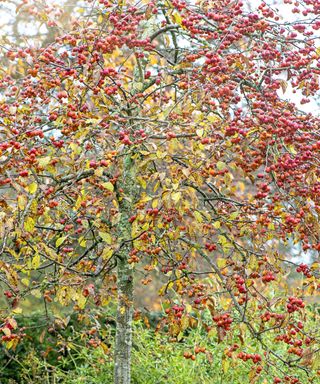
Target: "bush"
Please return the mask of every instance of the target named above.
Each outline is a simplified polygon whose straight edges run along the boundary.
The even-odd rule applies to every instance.
[[[132,360],[132,384],[204,384],[219,383],[242,384],[246,383],[271,384],[276,373],[275,369],[272,365],[264,366],[262,372],[257,375],[257,368],[260,364],[255,364],[250,360],[245,362],[236,357],[239,351],[244,350],[248,353],[263,354],[261,346],[256,344],[255,340],[245,346],[241,344],[241,329],[236,328],[224,339],[218,338],[216,332],[208,333],[200,325],[196,328],[191,330],[187,338],[182,335],[179,342],[172,342],[168,336],[158,332],[140,320],[134,323],[134,334]],[[75,315],[68,317],[68,326],[57,331],[58,327],[55,320],[55,332],[46,333],[46,323],[37,314],[31,317],[19,319],[20,324],[25,323],[27,336],[14,352],[1,350],[1,384],[94,384],[111,383],[113,375],[113,365],[112,348],[114,332],[114,327],[112,321],[103,321],[104,325],[99,331],[99,337],[93,332],[90,336],[90,327],[84,327]],[[231,357],[226,356],[230,345],[239,343],[239,349],[233,353]]]

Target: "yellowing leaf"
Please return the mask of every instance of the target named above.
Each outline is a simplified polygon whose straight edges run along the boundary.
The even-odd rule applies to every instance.
[[[41,255],[37,254],[32,258],[32,268],[37,269],[40,265],[40,256]]]
[[[177,204],[181,198],[181,192],[173,192],[171,196],[173,201]]]
[[[110,234],[105,232],[99,232],[99,236],[101,237],[103,241],[107,243],[108,245],[112,244],[112,238]]]
[[[224,373],[227,373],[229,369],[230,365],[230,363],[229,359],[225,358],[222,361],[222,368]]]
[[[220,161],[219,160],[216,164],[217,169],[219,170],[223,170],[227,168],[227,166],[224,162]]]
[[[203,222],[203,219],[201,214],[199,213],[201,212],[195,211],[193,212],[194,216],[199,223]]]
[[[114,187],[112,183],[110,182],[104,182],[106,183],[102,183],[102,186],[106,189],[112,192],[114,191]]]
[[[37,190],[38,187],[36,183],[34,182],[32,183],[27,187],[26,186],[26,190],[31,194],[34,194]]]
[[[167,156],[167,152],[162,152],[159,150],[157,150],[156,154],[157,158],[162,159],[166,157]]]
[[[105,260],[109,260],[110,258],[113,254],[113,250],[110,248],[106,248],[108,247],[104,248],[102,255],[102,259]]]
[[[79,295],[77,298],[77,303],[80,309],[83,309],[84,308],[87,301],[86,297],[84,295],[80,294]]]
[[[141,177],[137,177],[138,182],[139,182],[143,189],[146,189],[147,185],[147,184],[145,179]]]
[[[21,314],[22,312],[22,308],[18,307],[14,309],[13,308],[12,313],[17,314]]]
[[[182,18],[180,14],[178,12],[174,11],[172,14],[173,19],[175,23],[179,24],[181,27],[182,23]]]
[[[25,209],[27,203],[27,199],[26,196],[22,195],[19,195],[18,198],[18,206],[20,210],[24,210],[24,207]]]
[[[218,121],[222,120],[218,117],[219,116],[212,114],[210,114],[207,116],[207,120],[212,123]]]
[[[237,211],[232,213],[231,213],[229,217],[229,220],[233,220],[237,218],[239,213]]]
[[[30,217],[29,217],[25,220],[24,225],[24,229],[28,232],[32,233],[34,230],[35,224],[34,220]]]
[[[223,258],[218,258],[217,261],[217,266],[220,268],[224,268],[226,266],[227,262],[227,260]]]
[[[65,236],[58,238],[56,241],[56,247],[59,247],[67,238],[67,236]]]
[[[22,278],[24,279],[21,279],[21,283],[26,286],[29,286],[30,282],[30,280],[26,278]]]
[[[45,167],[50,163],[51,159],[52,158],[48,156],[46,157],[40,158],[38,161],[39,166],[44,168]]]
[[[221,223],[219,221],[215,221],[217,222],[213,223],[213,226],[215,229],[219,229],[221,227]]]
[[[297,153],[297,152],[293,145],[288,145],[288,147],[287,147],[290,153],[296,155]]]
[[[78,241],[80,246],[83,247],[87,246],[86,245],[86,239],[82,236],[81,236]]]

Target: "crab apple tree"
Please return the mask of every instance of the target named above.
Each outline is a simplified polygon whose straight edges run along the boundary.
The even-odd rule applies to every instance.
[[[275,9],[263,2],[255,11],[247,11],[244,3],[238,0],[204,1],[86,1],[84,8],[73,8],[68,29],[60,27],[56,19],[57,11],[48,8],[46,18],[36,11],[37,3],[26,2],[19,12],[30,9],[50,28],[56,29],[54,42],[31,45],[7,43],[0,47],[6,64],[0,75],[0,192],[2,209],[0,215],[0,275],[7,306],[1,327],[3,344],[13,349],[24,335],[15,319],[28,296],[42,297],[48,312],[51,305],[73,306],[73,310],[83,314],[91,305],[103,306],[117,299],[114,383],[129,384],[135,287],[141,285],[153,287],[152,278],[165,282],[159,292],[165,311],[159,326],[167,328],[172,340],[180,341],[187,329],[199,323],[220,342],[236,329],[240,330],[240,346],[231,340],[225,358],[253,365],[252,380],[257,380],[262,371],[276,366],[275,383],[299,383],[296,371],[316,378],[320,331],[306,324],[319,315],[310,307],[319,297],[320,134],[318,113],[303,112],[305,104],[314,103],[319,94],[320,57],[319,42],[319,0],[284,1],[296,21],[284,21]],[[295,263],[293,255],[298,251],[309,261]],[[256,340],[256,351],[251,351],[245,340],[250,337]],[[202,350],[200,346],[194,354],[185,351],[184,357],[194,360]]]

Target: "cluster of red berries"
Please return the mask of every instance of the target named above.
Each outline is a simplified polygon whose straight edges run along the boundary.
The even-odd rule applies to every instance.
[[[205,242],[205,248],[211,252],[215,250],[216,250],[217,247],[216,244],[212,244],[207,242],[206,244]]]
[[[231,324],[233,321],[233,320],[228,313],[226,313],[222,315],[217,315],[213,317],[213,321],[215,322],[217,326],[224,329],[225,330],[230,330]]]
[[[184,307],[183,306],[175,305],[170,309],[171,308],[167,308],[165,311],[167,315],[168,314],[171,312],[171,309],[174,311],[174,314],[176,318],[180,319],[182,316],[184,309]]]
[[[275,280],[275,276],[273,275],[272,271],[264,271],[262,278],[262,280],[264,283],[268,283],[274,280]]]
[[[287,305],[287,309],[289,313],[292,313],[299,310],[301,307],[301,309],[305,307],[305,304],[302,299],[300,299],[293,297],[289,297],[289,302]]]
[[[241,352],[236,356],[240,359],[244,361],[252,360],[253,363],[256,364],[260,362],[261,362],[262,359],[260,355],[258,354],[250,354],[243,352]]]
[[[153,208],[155,209],[147,209],[146,212],[147,214],[153,216],[157,216],[159,212],[159,209],[157,208]]]
[[[247,290],[244,284],[245,284],[245,282],[244,278],[238,275],[235,276],[236,285],[237,289],[238,289],[239,293],[243,293],[243,294],[247,292]]]
[[[261,317],[260,317],[263,322],[267,322],[271,320],[271,319],[275,319],[276,322],[281,322],[283,319],[284,321],[285,315],[283,314],[272,313],[268,311],[263,314],[262,313]]]
[[[300,264],[299,267],[298,266],[296,270],[299,274],[301,272],[303,273],[305,277],[310,278],[312,277],[312,274],[307,264]]]
[[[130,258],[128,259],[128,263],[130,264],[139,262],[140,260],[140,259],[137,255],[138,251],[139,252],[138,250],[134,248],[134,249],[131,250],[129,254]]]

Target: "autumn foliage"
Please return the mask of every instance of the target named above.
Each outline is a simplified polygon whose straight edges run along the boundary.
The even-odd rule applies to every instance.
[[[250,381],[258,380],[261,372],[275,365],[279,368],[278,376],[270,378],[274,383],[298,383],[295,373],[301,370],[316,383],[319,366],[319,329],[308,326],[308,319],[320,320],[314,305],[319,304],[320,198],[320,135],[318,114],[304,112],[305,105],[314,104],[319,95],[320,51],[319,47],[320,9],[319,0],[285,1],[288,12],[296,16],[292,22],[282,18],[273,7],[263,3],[251,13],[243,2],[227,0],[190,2],[175,0],[133,2],[101,0],[97,3],[86,1],[75,8],[66,31],[59,23],[63,11],[25,1],[18,10],[40,19],[46,14],[45,25],[56,30],[55,41],[44,46],[7,42],[1,47],[4,66],[0,76],[0,183],[1,205],[0,275],[7,303],[6,311],[2,313],[2,341],[7,348],[14,349],[24,334],[14,316],[22,311],[24,299],[33,296],[44,299],[46,310],[55,305],[71,306],[83,317],[92,306],[105,306],[118,295],[118,321],[130,337],[130,323],[133,312],[133,287],[163,282],[159,294],[165,312],[157,330],[169,332],[171,340],[180,341],[187,330],[200,324],[218,343],[235,330],[240,330],[240,341],[231,341],[225,359],[248,361],[256,367]],[[248,353],[246,343],[248,335],[254,338],[265,353]],[[118,383],[129,383],[130,372],[124,380],[118,371]],[[188,352],[180,358],[195,359],[200,350],[193,354]],[[303,256],[299,262],[292,257],[298,253]]]

